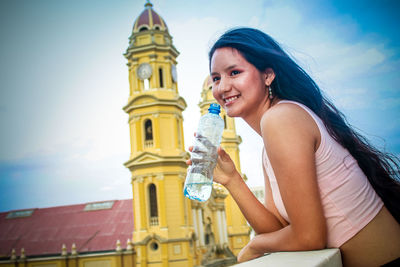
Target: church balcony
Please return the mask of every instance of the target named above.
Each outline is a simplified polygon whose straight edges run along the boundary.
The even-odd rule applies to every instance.
[[[159,224],[159,222],[158,217],[150,217],[150,226],[158,226]]]
[[[153,140],[146,140],[144,146],[145,144],[145,148],[152,148],[153,146]]]

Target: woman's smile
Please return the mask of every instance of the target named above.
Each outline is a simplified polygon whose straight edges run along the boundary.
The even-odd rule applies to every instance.
[[[231,102],[233,102],[240,97],[240,94],[236,95],[230,96],[229,97],[223,98],[224,103],[225,101],[225,106],[227,106],[231,104],[233,103]]]

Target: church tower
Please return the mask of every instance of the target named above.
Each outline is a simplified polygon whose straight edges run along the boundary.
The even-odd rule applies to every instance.
[[[133,242],[137,255],[137,266],[194,266],[195,248],[192,217],[190,213],[190,202],[183,197],[183,187],[187,166],[185,162],[189,155],[184,148],[182,111],[186,108],[186,102],[178,93],[176,66],[179,53],[174,46],[165,21],[154,11],[151,3],[147,0],[144,10],[135,21],[127,50],[124,55],[128,61],[130,90],[128,102],[123,109],[129,116],[131,150],[130,157],[125,166],[131,171],[132,177],[134,220]]]
[[[225,191],[227,195],[224,200],[227,231],[228,239],[229,243],[228,244],[231,251],[236,255],[240,252],[240,250],[250,241],[250,228],[236,203],[226,189],[219,187],[214,184],[214,190],[220,191]],[[234,162],[239,172],[240,172],[239,144],[242,142],[241,137],[236,134],[235,123],[234,118],[228,117],[223,109],[221,109],[221,116],[224,120],[225,126],[222,137],[221,146],[230,156]],[[217,103],[212,94],[212,82],[209,76],[204,81],[199,105],[202,115],[206,113],[211,103]],[[245,175],[242,176],[246,179]]]

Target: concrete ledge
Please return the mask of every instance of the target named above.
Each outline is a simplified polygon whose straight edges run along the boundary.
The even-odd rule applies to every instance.
[[[267,254],[262,257],[246,262],[235,265],[235,266],[246,267],[266,267],[271,266],[278,267],[282,266],[287,267],[314,267],[342,267],[341,255],[339,249],[325,249],[323,250],[308,251],[292,252],[279,252]]]

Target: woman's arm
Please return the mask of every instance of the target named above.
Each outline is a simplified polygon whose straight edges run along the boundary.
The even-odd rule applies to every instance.
[[[238,257],[239,261],[247,260],[261,255],[266,252],[277,251],[307,250],[324,248],[326,244],[326,222],[323,212],[316,175],[315,154],[320,138],[318,127],[308,113],[299,107],[291,104],[281,104],[269,110],[262,119],[261,124],[262,134],[265,147],[277,180],[283,202],[290,220],[290,225],[277,231],[258,235],[244,248]]]
[[[220,147],[218,150],[218,162],[214,172],[214,180],[219,183],[225,186],[235,201],[245,217],[256,233],[265,233],[280,230],[283,226],[274,214],[270,211],[261,203],[258,200],[250,190],[236,169],[233,162],[228,154]]]
[[[288,222],[282,217],[277,209],[273,198],[272,191],[268,175],[267,174],[264,164],[262,164],[263,173],[264,177],[265,191],[265,204],[266,208],[274,214],[284,227],[288,226]],[[262,159],[264,163],[264,161],[265,151],[263,151]]]
[[[246,219],[253,228],[256,233],[263,233],[275,231],[281,229],[283,226],[277,217],[262,204],[258,200],[250,190],[237,170],[230,156],[220,147],[218,149],[218,155],[217,164],[214,170],[214,181],[221,184],[226,187],[242,212]],[[192,163],[192,159],[188,159],[186,163],[190,166]],[[190,146],[188,151],[193,152],[194,151],[194,147]]]

